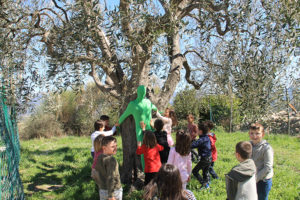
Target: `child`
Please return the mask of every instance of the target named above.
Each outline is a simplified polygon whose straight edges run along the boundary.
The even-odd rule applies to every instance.
[[[192,141],[194,141],[195,140],[198,133],[198,128],[196,124],[194,122],[194,116],[191,114],[190,113],[187,117],[188,125],[187,124],[187,129],[191,137]],[[192,161],[194,162],[198,162],[199,158],[198,154],[196,150],[192,149],[191,151],[192,155]]]
[[[256,167],[254,161],[250,159],[252,152],[252,145],[248,142],[243,141],[236,144],[236,151],[235,155],[240,164],[232,168],[232,169],[229,173],[225,175],[226,182],[227,200],[237,200],[241,199],[248,200],[257,200],[256,183],[255,179]]]
[[[162,115],[157,111],[156,116],[163,121],[164,125],[163,130],[167,132],[167,138],[169,146],[173,146],[174,144],[174,142],[171,135],[172,131],[172,127],[177,125],[177,120],[175,112],[173,111],[168,108],[166,108],[165,111],[164,116],[160,116]]]
[[[103,153],[102,146],[101,144],[102,140],[105,136],[102,134],[101,134],[97,136],[94,141],[94,147],[95,153],[93,162],[92,167],[93,168],[95,168],[95,166],[97,162],[98,156]]]
[[[101,120],[105,122],[105,127],[104,131],[108,131],[112,129],[113,128],[109,126],[109,120],[110,120],[109,116],[105,115],[101,115],[100,117],[100,121]]]
[[[191,148],[198,148],[199,156],[201,156],[201,159],[193,169],[192,172],[193,174],[202,185],[201,188],[209,188],[209,174],[208,170],[212,160],[211,153],[211,143],[209,138],[207,134],[208,132],[208,127],[203,123],[199,123],[198,128],[198,134],[200,135],[199,139],[193,142],[192,143]],[[203,174],[203,179],[199,173],[199,169],[200,171],[202,168]]]
[[[216,173],[213,168],[214,166],[214,164],[217,159],[217,151],[215,143],[217,139],[215,134],[210,131],[214,128],[214,125],[212,121],[208,120],[205,123],[207,124],[208,130],[208,134],[211,144],[212,160],[212,162],[209,168],[209,172],[212,176],[212,178],[217,179],[219,179],[218,175]]]
[[[274,155],[273,150],[270,144],[265,141],[267,140],[263,140],[264,134],[265,136],[264,128],[261,124],[257,123],[250,125],[250,127],[249,136],[251,141],[252,147],[252,159],[254,160],[257,170],[256,178],[257,186],[258,199],[261,200],[266,200],[268,199],[268,195],[271,189],[272,184],[273,170],[273,157]]]
[[[105,122],[100,120],[97,120],[94,124],[95,132],[92,133],[91,136],[92,143],[91,152],[92,157],[94,158],[94,141],[97,136],[101,134],[103,134],[105,136],[109,136],[113,135],[114,131],[115,133],[116,127],[117,126],[119,125],[117,124],[111,129],[113,130],[108,131],[104,131],[105,127]]]
[[[144,184],[147,185],[156,174],[159,170],[161,166],[161,162],[160,158],[159,151],[161,151],[165,148],[157,143],[156,138],[153,132],[151,131],[145,130],[144,133],[143,141],[143,145],[142,146],[140,141],[138,141],[138,146],[136,152],[139,155],[144,154],[145,166],[144,170],[145,174],[145,180]]]
[[[187,182],[190,180],[191,170],[192,170],[191,151],[190,153],[191,139],[190,134],[187,133],[182,130],[181,130],[177,132],[176,137],[176,141],[175,148],[173,147],[171,148],[169,156],[168,161],[167,163],[175,165],[179,170],[180,172],[182,183],[183,189],[186,189]]]
[[[154,133],[158,144],[159,144],[164,147],[164,150],[159,152],[161,161],[162,164],[166,163],[168,159],[170,148],[167,141],[167,134],[166,132],[162,130],[164,125],[162,120],[158,119],[156,119],[154,123],[154,128],[157,130]]]
[[[117,139],[112,136],[107,136],[102,139],[102,143],[103,154],[100,154],[97,161],[95,168],[98,173],[99,177],[99,182],[97,183],[99,187],[99,192],[100,200],[104,199],[115,200],[122,200],[122,194],[123,192],[121,184],[119,170],[119,166],[117,160],[112,156],[116,154],[117,150],[117,144],[116,140]]]
[[[183,189],[179,171],[177,167],[173,165],[169,164],[164,164],[160,169],[156,177],[145,187],[144,192],[145,190],[143,197],[144,200],[151,200],[155,199],[160,200],[196,200],[195,196],[194,195],[191,191],[184,189]]]

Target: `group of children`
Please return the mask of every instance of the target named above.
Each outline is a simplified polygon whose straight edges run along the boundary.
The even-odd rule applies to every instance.
[[[144,171],[145,175],[145,184],[143,199],[186,199],[194,200],[196,199],[192,192],[186,189],[186,187],[191,178],[191,173],[201,183],[201,189],[209,188],[210,180],[210,174],[212,178],[220,179],[213,168],[217,157],[217,150],[215,145],[216,139],[216,135],[210,131],[214,128],[211,121],[200,122],[197,126],[194,122],[194,115],[187,115],[188,126],[186,131],[182,130],[177,131],[175,145],[171,137],[172,125],[177,123],[175,112],[168,109],[162,117],[158,112],[157,118],[152,125],[155,131],[145,130],[146,126],[145,122],[140,122],[140,125],[143,130],[143,142],[138,142],[136,152],[137,156],[143,154],[145,163]],[[251,125],[249,133],[251,142],[239,142],[236,146],[236,157],[240,164],[234,167],[225,177],[226,183],[227,199],[268,199],[268,195],[272,185],[273,167],[273,151],[270,145],[263,139],[264,133],[264,127],[258,123]],[[110,130],[106,129],[107,123],[103,119],[95,122],[95,131],[91,137],[93,143],[92,154],[94,161],[92,167],[92,177],[99,187],[99,191],[100,199],[122,199],[122,190],[118,168],[118,164],[116,160],[113,156],[117,151],[116,139],[112,136],[115,131],[117,124]],[[192,154],[197,162],[192,170]],[[202,169],[202,176],[198,173]],[[198,152],[192,150],[197,148]],[[172,113],[172,118],[169,114]]]

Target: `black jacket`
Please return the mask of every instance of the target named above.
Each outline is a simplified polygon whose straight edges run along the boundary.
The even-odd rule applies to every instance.
[[[167,141],[167,133],[164,131],[155,131],[154,133],[156,137],[157,141],[157,143],[164,147],[164,150],[159,152],[161,160],[161,163],[165,163],[167,162],[170,149],[170,148]]]

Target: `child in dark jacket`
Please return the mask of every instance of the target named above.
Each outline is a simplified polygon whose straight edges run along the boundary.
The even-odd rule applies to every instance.
[[[208,129],[207,125],[203,123],[199,123],[198,128],[199,139],[193,142],[192,143],[191,148],[198,148],[199,156],[201,156],[201,159],[193,169],[192,172],[193,174],[202,185],[202,188],[209,188],[209,174],[208,170],[212,160],[211,153],[211,143],[209,138],[207,134],[208,133]],[[199,172],[202,168],[203,174],[203,179],[199,173]]]
[[[159,152],[161,160],[162,165],[163,164],[167,162],[170,149],[169,144],[168,146],[167,136],[167,132],[166,132],[162,130],[164,125],[163,121],[160,119],[156,119],[154,123],[154,128],[157,130],[154,133],[156,137],[157,143],[164,147],[164,150]]]
[[[214,164],[217,159],[217,151],[216,146],[215,144],[217,139],[215,134],[212,132],[211,131],[214,127],[214,125],[212,121],[208,120],[205,123],[207,124],[208,130],[208,135],[211,142],[212,161],[212,162],[209,168],[209,173],[211,174],[212,178],[217,179],[219,179],[218,175],[216,173],[213,168],[214,166]]]

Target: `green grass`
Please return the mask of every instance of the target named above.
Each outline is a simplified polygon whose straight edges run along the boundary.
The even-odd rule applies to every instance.
[[[90,155],[90,137],[60,137],[62,138],[42,139],[38,139],[26,141],[21,141],[21,153],[20,172],[24,187],[25,193],[28,199],[98,199],[98,195],[95,184],[90,177],[92,159]],[[300,138],[283,135],[271,135],[265,137],[271,145],[275,152],[273,185],[270,194],[269,199],[296,199],[300,200]],[[187,187],[193,191],[197,199],[226,199],[225,181],[224,176],[237,162],[234,155],[235,144],[240,141],[244,140],[248,140],[248,134],[239,132],[230,134],[222,132],[216,132],[217,138],[218,160],[216,161],[214,169],[220,177],[220,180],[212,180],[210,191],[199,191],[200,186],[194,177]],[[118,153],[115,158],[122,164],[122,155],[121,138],[118,136]],[[143,191],[136,191],[129,195],[125,194],[125,199],[139,199]]]

